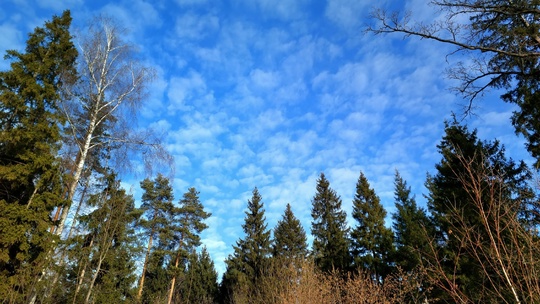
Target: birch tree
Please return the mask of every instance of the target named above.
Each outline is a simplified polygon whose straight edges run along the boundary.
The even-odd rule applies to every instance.
[[[73,153],[67,157],[66,169],[70,177],[67,183],[66,191],[67,203],[57,210],[55,217],[60,219],[55,232],[58,236],[62,234],[77,188],[86,169],[99,162],[99,157],[104,149],[108,149],[112,154],[116,151],[125,157],[129,149],[145,149],[164,154],[162,147],[147,134],[136,133],[128,121],[134,120],[133,116],[144,100],[147,86],[155,74],[152,69],[143,65],[136,55],[134,47],[123,40],[125,32],[109,18],[101,17],[93,21],[77,43],[80,54],[78,61],[78,80],[75,85],[64,87],[65,101],[61,106],[67,121],[66,132],[66,142],[72,148],[64,150]]]

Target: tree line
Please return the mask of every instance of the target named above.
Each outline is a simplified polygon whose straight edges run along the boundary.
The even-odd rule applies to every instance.
[[[394,202],[396,209],[390,226],[385,224],[387,213],[365,175],[361,172],[357,181],[352,213],[353,223],[349,226],[340,196],[330,187],[330,183],[323,172],[318,179],[311,209],[311,232],[314,242],[309,250],[304,230],[288,205],[282,218],[274,229],[273,240],[265,222],[262,198],[256,188],[249,202],[244,225],[245,237],[236,242],[233,254],[226,260],[227,268],[221,283],[221,295],[223,303],[288,303],[292,295],[298,295],[302,287],[314,291],[295,299],[301,303],[359,303],[456,303],[532,303],[539,300],[540,282],[537,272],[539,268],[538,201],[530,171],[525,164],[506,157],[504,149],[497,141],[483,141],[465,126],[453,122],[446,124],[445,134],[437,148],[442,160],[435,166],[436,174],[426,176],[427,210],[418,206],[409,186],[399,173],[395,172],[394,189]],[[330,291],[326,296],[314,292],[329,284]],[[318,280],[309,281],[305,272],[321,276]],[[292,268],[284,279],[279,273]],[[283,279],[290,281],[283,286]],[[302,286],[307,279],[309,286]],[[358,292],[359,285],[365,288]]]
[[[71,17],[68,10],[30,33],[24,51],[7,51],[10,69],[0,72],[0,288],[1,303],[359,303],[529,303],[540,302],[540,252],[538,184],[526,163],[508,158],[499,142],[480,140],[474,131],[455,121],[445,122],[445,133],[437,148],[442,160],[435,165],[435,174],[425,177],[427,208],[419,207],[405,180],[395,172],[392,223],[385,223],[388,214],[364,173],[360,172],[353,201],[352,223],[348,223],[341,199],[322,172],[318,178],[311,206],[313,244],[307,244],[307,234],[288,203],[281,220],[270,230],[266,223],[263,199],[256,187],[248,201],[243,227],[244,235],[233,246],[233,252],[226,260],[227,268],[219,284],[212,260],[199,239],[209,213],[205,211],[196,188],[189,188],[176,203],[169,178],[161,174],[142,180],[142,204],[136,207],[134,198],[120,186],[119,168],[128,167],[130,157],[137,154],[144,160],[171,161],[155,134],[136,132],[125,115],[134,112],[145,98],[145,87],[153,76],[153,70],[141,64],[130,44],[122,40],[123,31],[112,19],[97,17],[80,36],[76,47],[70,31]],[[481,75],[473,76],[458,68],[453,74],[463,78],[463,92],[473,99],[489,86],[509,89],[502,98],[521,107],[512,120],[517,132],[525,135],[529,152],[538,159],[537,80],[537,8],[535,1],[446,1],[434,3],[449,11],[448,23],[424,27],[408,27],[408,23],[379,9],[373,14],[382,26],[369,29],[377,33],[398,32],[425,37],[492,54],[491,58],[482,57],[476,70]],[[453,17],[467,13],[473,14],[470,26],[454,27]],[[435,35],[445,28],[456,34],[449,40]],[[474,87],[477,79],[494,76],[486,86]],[[465,42],[459,40],[459,30],[472,33]]]

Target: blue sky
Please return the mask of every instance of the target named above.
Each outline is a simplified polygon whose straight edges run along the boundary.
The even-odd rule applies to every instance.
[[[322,171],[341,197],[351,223],[352,198],[360,171],[364,172],[389,213],[393,212],[393,178],[396,169],[406,179],[420,203],[424,204],[426,191],[423,185],[426,175],[440,159],[435,148],[443,133],[444,122],[454,112],[460,117],[465,102],[449,90],[455,83],[445,78],[444,71],[461,58],[457,55],[445,57],[452,49],[447,46],[413,38],[405,39],[399,35],[376,36],[362,33],[373,2],[360,0],[331,0],[323,1],[295,0],[227,0],[100,1],[68,0],[3,0],[0,9],[0,51],[3,55],[6,49],[22,50],[28,33],[65,9],[71,9],[75,28],[81,28],[93,15],[108,14],[129,30],[125,39],[136,45],[145,64],[156,69],[157,77],[150,87],[149,94],[138,114],[138,128],[153,128],[164,134],[166,148],[175,158],[174,190],[177,200],[191,185],[199,189],[202,202],[213,215],[207,222],[209,228],[202,236],[220,274],[225,270],[224,260],[232,251],[232,244],[241,237],[245,209],[254,187],[258,187],[265,204],[268,227],[273,228],[289,202],[309,236],[311,199],[315,193],[316,179]],[[497,92],[492,92],[476,103],[475,116],[466,118],[464,122],[477,129],[482,139],[499,139],[515,159],[529,158],[523,147],[523,139],[515,136],[509,120],[513,107],[500,101]],[[437,12],[423,0],[386,1],[383,6],[400,10],[411,10],[417,20],[430,21],[438,17]],[[145,177],[125,175],[122,183],[140,200],[141,192],[137,185]],[[0,69],[9,68],[8,63],[1,61]]]

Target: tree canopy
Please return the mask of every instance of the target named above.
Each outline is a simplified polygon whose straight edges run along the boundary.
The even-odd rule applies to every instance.
[[[349,251],[348,230],[346,220],[346,214],[341,207],[342,203],[341,199],[335,191],[330,187],[330,183],[322,172],[317,180],[316,193],[312,200],[312,207],[311,211],[312,219],[312,223],[311,232],[314,238],[313,243],[313,254],[316,263],[323,271],[330,271],[335,268],[345,270],[350,266],[351,262]]]
[[[536,160],[536,167],[540,166],[540,81],[537,76],[540,69],[539,61],[540,57],[540,2],[536,0],[531,1],[481,0],[436,0],[430,2],[443,13],[443,17],[429,24],[414,21],[410,13],[388,12],[382,9],[375,9],[372,13],[373,25],[367,28],[368,32],[379,34],[390,33],[399,33],[437,41],[455,46],[457,51],[465,51],[471,54],[471,59],[462,61],[449,70],[449,76],[460,81],[461,85],[455,89],[471,101],[467,111],[472,111],[472,101],[489,89],[504,89],[501,97],[504,101],[516,104],[519,108],[513,115],[512,120],[516,133],[523,135],[527,141],[527,149]]]

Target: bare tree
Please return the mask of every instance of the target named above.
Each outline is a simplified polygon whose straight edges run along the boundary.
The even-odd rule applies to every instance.
[[[136,152],[140,152],[139,156],[144,160],[147,169],[151,169],[150,164],[161,164],[166,163],[171,167],[172,159],[160,143],[159,137],[151,130],[137,131],[135,127],[136,113],[146,98],[147,87],[155,75],[154,70],[143,65],[141,59],[136,56],[136,49],[122,39],[127,32],[109,18],[101,16],[94,19],[85,30],[78,34],[76,44],[79,50],[77,78],[62,87],[63,99],[59,107],[65,118],[67,123],[64,129],[63,152],[63,165],[66,175],[64,194],[67,202],[57,209],[53,219],[58,225],[51,227],[51,232],[61,236],[70,212],[70,208],[77,196],[77,189],[81,190],[81,197],[78,201],[77,211],[71,223],[75,227],[81,204],[85,204],[84,193],[84,186],[95,170],[102,171],[101,161],[105,159],[121,171],[129,166],[129,157]],[[61,256],[55,259],[60,266],[64,265],[65,251],[62,251]],[[61,273],[55,273],[52,278],[50,286],[55,286]],[[37,301],[35,292],[30,303]],[[44,279],[43,275],[38,278],[39,282]],[[68,237],[72,237],[72,229]]]
[[[138,149],[144,152],[154,152],[169,162],[170,158],[151,132],[145,133],[137,132],[130,123],[134,118],[136,112],[145,98],[147,86],[154,76],[154,72],[151,68],[145,67],[135,55],[134,48],[122,40],[125,32],[110,19],[105,17],[98,17],[81,36],[78,46],[80,50],[79,65],[79,78],[75,85],[63,88],[67,100],[61,105],[68,123],[66,128],[67,138],[66,143],[73,148],[74,155],[68,156],[67,169],[69,177],[66,188],[67,204],[57,211],[56,217],[60,221],[54,232],[58,235],[62,234],[76,190],[86,169],[99,165],[99,159],[105,150],[114,155],[121,161],[125,161],[129,152]],[[143,153],[143,158],[151,154],[155,157],[155,153]]]
[[[429,2],[439,9],[442,14],[441,18],[430,23],[414,22],[410,12],[400,13],[378,9],[372,10],[371,18],[376,22],[365,30],[374,34],[400,33],[408,37],[414,36],[456,46],[455,52],[467,51],[471,56],[468,63],[459,62],[448,70],[449,77],[457,80],[461,83],[455,89],[470,101],[464,112],[469,115],[473,108],[473,101],[489,88],[504,89],[505,93],[501,96],[504,101],[517,104],[520,109],[514,112],[512,119],[516,132],[523,135],[528,141],[527,148],[537,160],[536,166],[540,166],[540,79],[538,75],[540,71],[540,3],[536,1],[506,0],[436,0]]]
[[[537,230],[523,219],[522,215],[526,204],[530,206],[526,209],[537,209],[538,201],[533,201],[532,206],[519,200],[511,200],[501,193],[506,192],[503,174],[496,168],[485,166],[486,162],[480,162],[483,166],[479,167],[473,163],[473,157],[468,157],[458,152],[457,157],[465,169],[462,173],[454,172],[458,181],[466,192],[470,201],[478,214],[479,222],[472,224],[459,208],[454,208],[448,216],[454,219],[449,231],[461,244],[460,251],[456,253],[454,264],[457,265],[460,259],[472,259],[479,265],[485,279],[482,298],[495,300],[499,303],[536,303],[540,301],[540,239]],[[473,301],[457,282],[455,273],[449,273],[443,264],[446,257],[440,256],[436,244],[431,242],[431,249],[423,254],[430,257],[423,259],[423,269],[430,278],[430,282],[446,293],[455,303],[469,303]]]

